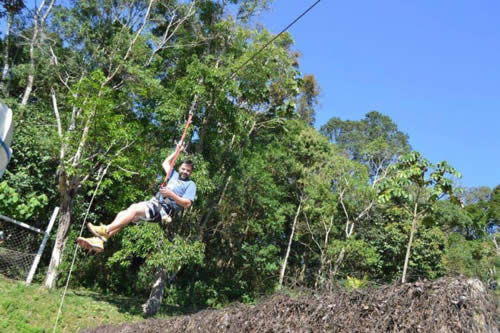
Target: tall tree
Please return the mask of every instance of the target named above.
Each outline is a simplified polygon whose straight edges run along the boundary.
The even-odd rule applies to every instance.
[[[313,74],[305,75],[304,76],[301,81],[300,88],[300,93],[297,99],[297,110],[299,117],[305,121],[309,125],[313,126],[315,122],[316,118],[316,114],[315,107],[319,104],[318,98],[320,91],[319,86]]]
[[[391,177],[386,178],[380,185],[380,194],[378,198],[381,203],[393,202],[397,207],[401,208],[403,213],[406,214],[411,221],[411,228],[408,240],[401,281],[405,284],[410,253],[413,241],[419,222],[432,211],[437,201],[445,196],[449,196],[452,201],[456,203],[461,203],[454,193],[452,179],[448,178],[448,175],[459,177],[460,175],[454,168],[450,166],[444,161],[439,163],[435,166],[427,160],[418,152],[413,152],[402,156],[398,162],[391,167]]]
[[[45,286],[53,287],[57,276],[57,271],[67,239],[71,222],[73,202],[82,184],[106,165],[136,143],[141,131],[146,130],[148,124],[140,120],[151,117],[153,102],[160,100],[158,80],[153,68],[144,66],[156,48],[152,50],[143,34],[154,28],[152,16],[158,14],[156,9],[159,4],[152,0],[137,2],[76,2],[72,8],[59,7],[55,15],[53,23],[54,32],[58,33],[66,46],[55,51],[51,47],[52,61],[56,75],[48,96],[51,100],[59,142],[58,187],[61,199],[61,213],[56,240]],[[158,29],[162,31],[173,28],[162,24]],[[182,24],[185,20],[177,19],[172,24]],[[183,15],[192,15],[189,10]],[[71,50],[79,50],[78,54]]]
[[[383,174],[384,170],[391,164],[395,162],[400,155],[411,150],[408,141],[408,136],[399,130],[396,124],[388,117],[376,111],[372,111],[366,114],[365,118],[359,121],[342,120],[336,117],[329,120],[326,124],[322,126],[320,131],[325,135],[333,142],[337,144],[348,153],[350,157],[354,160],[367,165],[371,179],[374,181]]]
[[[498,185],[492,190],[491,197],[489,203],[488,219],[488,223],[486,226],[486,230],[489,234],[495,246],[497,256],[500,255],[499,237],[500,233],[499,234],[500,222],[500,185]]]
[[[223,19],[219,2],[197,2],[196,14],[177,30],[169,45],[149,48],[140,43],[137,50],[139,55],[129,59],[132,65],[122,60],[123,66],[107,86],[113,100],[111,106],[124,104],[133,110],[127,110],[133,121],[146,127],[149,134],[139,130],[128,130],[145,136],[141,143],[154,141],[153,147],[164,146],[166,139],[175,136],[175,130],[192,101],[194,96],[198,96],[195,112],[193,129],[196,134],[190,152],[197,165],[194,177],[200,189],[200,195],[192,212],[187,212],[188,219],[200,221],[200,230],[189,229],[189,235],[198,234],[200,241],[206,242],[205,271],[227,267],[227,274],[217,273],[217,281],[234,281],[235,266],[242,268],[240,284],[247,283],[246,291],[267,290],[274,281],[266,277],[275,274],[278,266],[275,260],[279,251],[273,234],[267,235],[265,231],[272,230],[279,233],[281,225],[275,221],[283,219],[283,212],[266,209],[270,204],[279,207],[279,186],[274,185],[261,152],[266,152],[265,144],[279,132],[285,118],[293,116],[293,103],[297,86],[297,70],[293,66],[295,59],[290,54],[291,39],[286,34],[263,50],[254,60],[235,73],[235,69],[272,37],[267,31],[243,28],[231,18]],[[160,45],[167,25],[164,21],[159,27],[144,29],[154,34],[137,38],[137,43],[151,39]],[[95,67],[106,69],[100,77],[106,81],[109,65],[103,66],[97,60],[106,64],[107,57],[92,56],[96,61]],[[131,246],[127,258],[133,255],[142,263],[143,254]],[[236,221],[233,215],[237,199],[243,216]],[[149,267],[161,268],[169,259],[162,253],[162,259]],[[144,62],[153,68],[134,67],[136,59],[148,59]],[[264,195],[248,195],[247,183]],[[166,274],[157,274],[159,286],[166,279]],[[89,43],[89,52],[99,52],[98,48]],[[121,264],[128,259],[117,255],[116,262]],[[241,262],[242,253],[247,255],[249,262]],[[132,91],[133,99],[129,101],[127,91]],[[246,240],[240,240],[240,232],[246,235]],[[167,273],[184,274],[176,269]],[[78,90],[78,96],[88,96]],[[115,53],[120,50],[113,44]],[[141,90],[143,82],[149,83]],[[261,226],[268,225],[273,227],[266,229]],[[257,262],[260,270],[254,269]],[[158,78],[147,80],[148,76]],[[99,33],[98,28],[91,33]],[[122,90],[120,95],[116,86]],[[112,132],[107,134],[109,140]]]
[[[3,67],[1,77],[0,86],[0,90],[4,95],[8,97],[8,91],[6,83],[9,71],[10,65],[10,60],[9,58],[11,37],[10,34],[13,20],[15,15],[19,13],[25,6],[23,0],[2,0],[0,3],[3,7],[4,11],[0,13],[0,18],[7,16],[5,35],[4,36],[3,63]]]
[[[39,5],[35,8],[34,12],[29,48],[29,60],[30,58],[24,93],[22,98],[21,105],[26,106],[32,93],[36,72],[36,62],[43,57],[39,52],[42,47],[45,47],[45,41],[42,33],[45,28],[47,20],[53,8],[55,0],[42,0]]]

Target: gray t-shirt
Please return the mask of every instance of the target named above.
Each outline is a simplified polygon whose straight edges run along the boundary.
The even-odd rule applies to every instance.
[[[196,196],[196,185],[193,181],[189,180],[184,180],[180,179],[177,171],[173,170],[171,175],[167,183],[166,187],[172,190],[174,193],[183,198],[191,200],[193,202]],[[164,198],[176,211],[183,208],[178,206],[174,200],[169,198]],[[160,193],[157,197],[163,198],[163,197]]]

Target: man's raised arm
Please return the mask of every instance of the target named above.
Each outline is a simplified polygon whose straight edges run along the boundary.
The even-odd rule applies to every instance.
[[[169,174],[172,168],[172,165],[171,167],[170,163],[174,157],[176,152],[175,151],[169,155],[164,161],[162,164],[162,166],[164,169],[166,174]]]
[[[168,175],[173,167],[170,164],[173,158],[175,158],[177,151],[179,151],[180,152],[185,150],[186,146],[187,145],[183,142],[184,143],[177,144],[176,149],[166,158],[162,164],[166,174]]]

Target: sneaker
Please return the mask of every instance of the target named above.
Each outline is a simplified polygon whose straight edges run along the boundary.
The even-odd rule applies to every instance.
[[[77,240],[78,245],[84,249],[88,250],[92,250],[96,252],[103,252],[104,250],[104,244],[103,240],[97,237],[88,238],[78,237]]]
[[[101,224],[100,226],[96,226],[90,223],[87,223],[87,226],[89,230],[94,236],[98,237],[104,241],[107,241],[109,237],[108,233],[106,229],[106,226]]]

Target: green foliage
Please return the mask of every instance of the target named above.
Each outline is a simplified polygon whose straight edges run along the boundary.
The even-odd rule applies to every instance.
[[[390,167],[391,176],[383,181],[379,186],[379,192],[378,201],[385,204],[391,200],[401,203],[406,210],[411,213],[414,203],[421,206],[419,212],[427,212],[432,210],[434,203],[447,194],[453,202],[459,202],[452,189],[452,179],[447,178],[447,174],[457,177],[461,177],[461,175],[444,161],[437,164],[435,167],[418,152],[412,152],[401,157],[399,162]],[[432,169],[434,170],[427,176],[426,173]]]
[[[468,240],[458,233],[452,233],[447,241],[447,250],[446,254],[443,258],[443,263],[449,272],[455,274],[463,274],[469,277],[478,277],[484,281],[492,278],[494,279],[497,277],[491,275],[491,268],[495,266],[498,270],[499,263],[497,259],[495,259],[496,255],[495,247],[492,242],[484,239],[482,240]]]
[[[446,254],[446,236],[438,227],[429,227],[423,224],[419,226],[415,236],[415,240],[412,244],[411,255],[409,258],[407,276],[412,280],[420,278],[434,279],[445,274],[446,270],[442,263],[443,256]],[[381,234],[376,237],[373,244],[381,257],[379,274],[375,276],[379,279],[385,281],[393,281],[401,278],[403,270],[403,266],[405,258],[405,254],[411,228],[411,223],[396,222],[387,224]]]
[[[377,186],[379,190],[378,200],[381,204],[394,205],[393,211],[404,220],[412,221],[402,275],[402,281],[406,282],[406,275],[408,267],[412,268],[412,263],[410,260],[410,253],[413,243],[413,238],[422,219],[426,218],[434,209],[437,201],[447,195],[452,202],[457,203],[461,202],[455,195],[452,184],[452,179],[448,178],[448,175],[460,177],[458,172],[444,161],[433,165],[418,152],[412,152],[401,157],[397,163],[389,167],[390,177],[386,178]],[[420,267],[417,269],[427,273],[432,273],[427,269]],[[424,259],[430,255],[423,255]]]
[[[326,289],[347,278],[346,288],[360,288],[372,280],[394,281],[402,275],[406,247],[414,233],[408,267],[410,278],[433,278],[451,271],[486,277],[495,266],[491,235],[499,223],[499,188],[468,191],[461,198],[466,207],[461,210],[451,178],[459,175],[446,161],[433,165],[417,152],[411,152],[408,138],[389,117],[373,110],[358,122],[333,118],[318,132],[313,126],[320,88],[312,75],[300,74],[299,58],[289,34],[283,34],[243,67],[239,67],[274,36],[264,28],[248,26],[251,17],[270,2],[262,0],[232,0],[229,7],[218,1],[184,2],[180,1],[154,2],[146,20],[147,1],[73,1],[52,10],[35,53],[36,74],[33,93],[27,106],[19,106],[18,97],[6,100],[15,112],[14,156],[0,186],[0,211],[15,218],[45,225],[54,206],[66,203],[63,222],[69,223],[59,285],[63,285],[70,266],[75,243],[95,189],[100,184],[86,222],[107,224],[131,203],[146,200],[156,192],[164,174],[161,164],[181,134],[187,114],[194,100],[194,118],[187,136],[189,146],[184,156],[196,162],[193,176],[198,188],[196,203],[163,230],[158,224],[130,225],[106,243],[106,251],[98,257],[79,252],[71,284],[107,293],[148,296],[155,271],[162,266],[172,278],[166,288],[165,301],[193,311],[201,307],[219,307],[235,300],[251,302],[275,290],[290,238],[290,254],[286,268],[285,283]],[[30,68],[29,47],[23,40],[32,32],[32,21],[20,14],[15,22],[9,83],[2,92],[2,96],[22,96]],[[43,280],[50,253],[45,253],[37,280]],[[293,238],[292,229],[299,206]]]
[[[367,277],[375,277],[379,274],[384,261],[377,248],[365,240],[361,239],[348,238],[347,240],[333,240],[328,249],[329,255],[333,258],[337,258],[343,248],[345,252],[344,255],[342,271],[338,274],[342,277],[349,274]]]
[[[489,202],[489,209],[488,214],[489,222],[495,223],[498,226],[500,223],[500,185],[497,185],[493,190],[491,194],[491,198]]]
[[[345,150],[353,160],[367,165],[371,179],[374,181],[381,176],[382,172],[401,155],[410,151],[410,147],[407,135],[398,130],[397,125],[388,117],[376,111],[373,111],[366,114],[365,118],[359,121],[342,120],[336,117],[329,120],[326,124],[321,127],[321,133],[328,137],[330,141],[336,143],[340,148]]]
[[[46,222],[52,211],[56,192],[53,187],[54,160],[44,152],[48,149],[50,141],[45,124],[44,114],[42,110],[35,112],[29,109],[23,111],[32,121],[26,121],[21,115],[17,105],[13,101],[7,100],[14,111],[15,133],[15,139],[12,144],[13,156],[7,170],[0,183],[0,211],[4,215],[38,226]]]
[[[301,93],[298,99],[297,108],[297,112],[300,118],[310,125],[314,125],[316,119],[314,107],[319,103],[318,98],[320,91],[319,86],[314,76],[315,75],[305,75],[300,85],[300,89]]]
[[[345,281],[344,286],[348,291],[351,291],[364,288],[368,285],[368,281],[366,276],[363,277],[363,279],[358,279],[354,277],[347,276]]]
[[[107,262],[107,266],[111,269],[118,266],[126,269],[130,269],[131,265],[139,260],[142,264],[139,269],[137,277],[138,279],[136,288],[143,290],[147,290],[150,286],[157,268],[162,267],[166,269],[169,274],[177,273],[182,267],[188,267],[191,265],[198,265],[202,264],[204,256],[204,244],[197,241],[192,242],[177,236],[172,240],[167,239],[158,224],[145,224],[127,228],[124,233],[121,239],[121,248],[112,255]]]
[[[33,193],[26,197],[22,197],[16,192],[14,188],[10,187],[7,182],[0,182],[0,211],[7,216],[24,221],[29,219],[46,206],[48,199],[46,195]]]
[[[499,265],[497,251],[496,229],[497,224],[496,220],[491,218],[492,212],[495,208],[495,194],[487,187],[465,189],[461,195],[461,200],[467,205],[462,209],[447,201],[441,202],[433,214],[433,220],[437,223],[447,232],[446,251],[442,258],[443,264],[448,272],[455,274],[461,274],[472,277],[477,277],[486,282],[498,279],[497,269]]]

